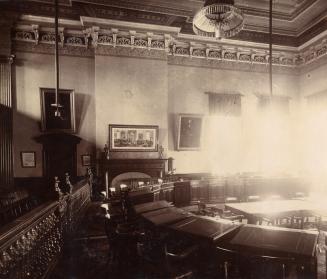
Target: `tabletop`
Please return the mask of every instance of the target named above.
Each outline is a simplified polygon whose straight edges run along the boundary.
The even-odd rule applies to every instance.
[[[225,205],[227,209],[231,210],[231,211],[246,215],[250,215],[258,217],[264,217],[268,216],[273,217],[285,216],[293,214],[309,215],[312,214],[322,215],[327,213],[327,210],[321,206],[313,202],[306,200],[301,200],[293,199],[291,200],[283,200],[263,201],[251,202],[233,203],[229,203]]]
[[[215,241],[226,234],[242,226],[240,223],[234,223],[228,220],[208,218],[204,217],[194,216],[187,219],[174,224],[169,226],[169,228],[176,231],[203,238],[211,241]]]
[[[289,253],[300,256],[314,256],[319,233],[317,231],[313,231],[293,229],[283,228],[279,227],[267,226],[243,225],[233,239],[231,240],[231,244],[237,245],[245,247],[252,248]]]
[[[159,226],[168,225],[188,218],[192,215],[191,214],[175,207],[170,207],[166,208],[160,209],[157,210],[148,212],[141,214],[143,217],[145,219],[151,223],[157,226]]]
[[[160,200],[162,201],[157,201],[144,203],[136,205],[134,207],[135,212],[138,214],[165,208],[169,207],[173,207],[172,203],[168,202],[164,200]]]

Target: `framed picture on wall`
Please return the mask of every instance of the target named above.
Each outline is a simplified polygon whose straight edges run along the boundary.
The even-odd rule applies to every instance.
[[[68,89],[60,89],[58,95],[58,99],[60,116],[55,116],[56,107],[52,106],[55,102],[55,89],[51,88],[40,88],[41,102],[41,127],[42,131],[47,132],[52,132],[61,131],[75,133],[75,111],[74,94],[74,90]]]
[[[21,154],[21,164],[22,168],[35,168],[36,166],[36,152],[32,151],[23,151],[19,154]]]
[[[151,151],[155,152],[158,151],[158,126],[150,125],[122,125],[111,124],[109,127],[109,151]]]
[[[195,114],[179,114],[177,117],[177,150],[190,150],[188,151],[196,150],[200,150],[201,146],[201,139],[203,120],[203,115]]]
[[[82,162],[82,166],[91,166],[91,155],[87,154],[83,154],[85,155],[81,155]]]

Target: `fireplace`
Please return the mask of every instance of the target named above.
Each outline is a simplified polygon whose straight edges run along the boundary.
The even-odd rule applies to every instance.
[[[110,159],[108,160],[103,158],[100,162],[100,169],[102,174],[105,178],[106,191],[108,192],[108,189],[112,184],[113,179],[118,176],[125,173],[141,173],[149,176],[155,178],[160,178],[164,177],[167,171],[166,167],[166,163],[168,159]]]

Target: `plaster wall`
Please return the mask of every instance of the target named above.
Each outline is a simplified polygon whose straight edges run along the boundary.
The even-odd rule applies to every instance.
[[[175,151],[176,141],[177,135],[174,129],[169,128],[169,150],[168,155],[174,158],[175,166],[178,173],[197,172],[209,172],[215,169],[215,165],[220,166],[230,164],[230,168],[234,168],[234,173],[237,169],[236,162],[231,161],[228,163],[230,157],[240,157],[240,155],[232,153],[242,152],[243,162],[239,167],[240,171],[248,170],[251,171],[260,171],[262,158],[253,158],[258,154],[257,150],[260,143],[254,129],[258,116],[256,109],[257,101],[256,95],[269,95],[269,78],[267,73],[236,71],[169,65],[168,78],[168,111],[170,118],[170,127],[174,127],[176,122],[175,117],[180,113],[196,113],[204,115],[204,129],[214,132],[211,128],[207,117],[209,113],[208,95],[204,92],[226,93],[227,92],[237,92],[243,95],[242,100],[242,116],[235,125],[241,126],[241,132],[234,136],[241,139],[240,143],[235,145],[241,146],[242,150],[232,150],[228,144],[223,147],[220,136],[224,137],[224,131],[217,134],[216,140],[210,140],[211,134],[204,135],[202,142],[202,146],[201,151]],[[291,118],[293,118],[295,113],[294,107],[298,99],[298,77],[291,75],[273,74],[273,93],[277,95],[291,96]],[[212,151],[215,149],[226,149],[220,156],[213,156]],[[229,127],[225,127],[226,129],[225,133],[230,133]],[[222,128],[221,123],[217,125],[217,130]],[[230,122],[226,124],[230,126]]]
[[[95,58],[90,58],[63,56],[60,58],[61,72],[60,82],[61,88],[70,88],[75,89],[77,135],[83,139],[78,146],[78,175],[83,175],[86,169],[81,166],[81,154],[93,153],[95,147],[98,157],[108,140],[109,124],[159,125],[159,144],[163,146],[165,157],[173,157],[177,173],[211,172],[213,164],[227,164],[226,158],[230,155],[227,151],[209,160],[210,148],[220,146],[219,135],[216,142],[210,142],[210,135],[205,135],[201,151],[176,151],[176,116],[181,113],[204,114],[204,127],[208,127],[208,97],[204,92],[238,92],[243,95],[242,100],[241,136],[244,160],[242,170],[248,166],[249,170],[258,169],[260,158],[253,159],[253,151],[257,150],[258,141],[253,140],[253,134],[245,132],[253,127],[252,122],[257,116],[255,109],[258,94],[268,94],[268,73],[262,73],[225,70],[173,65],[164,60],[96,55]],[[15,177],[42,176],[41,145],[37,144],[32,138],[40,134],[40,87],[54,87],[53,55],[17,52],[17,62],[15,66],[15,89],[17,97],[14,118],[14,131]],[[275,74],[273,78],[274,94],[290,96],[292,112],[298,100],[299,84],[297,76]],[[20,164],[20,151],[37,151],[37,167],[33,169],[22,168]],[[110,152],[111,158],[158,158],[158,152]]]
[[[30,53],[16,53],[16,62],[14,66],[14,91],[16,95],[15,105],[13,134],[14,138],[14,177],[21,177],[42,176],[42,148],[41,144],[36,143],[33,138],[41,134],[40,127],[41,116],[40,93],[40,87],[55,88],[55,83],[54,60],[53,55]],[[77,157],[78,175],[85,175],[85,169],[81,164],[81,154],[93,154],[95,138],[95,125],[94,80],[94,60],[89,58],[66,56],[60,56],[60,88],[75,89],[76,135],[83,138],[77,149]],[[20,151],[36,151],[36,168],[22,168],[20,160]]]
[[[96,56],[95,61],[96,122],[96,141],[97,147],[100,152],[108,141],[109,133],[108,124],[115,124],[146,125],[159,125],[159,144],[166,149],[168,144],[167,131],[168,127],[167,120],[168,103],[167,90],[168,84],[167,79],[168,75],[167,62],[163,60],[155,60],[135,58],[104,56]],[[158,152],[111,152],[110,157],[115,158],[158,158]]]

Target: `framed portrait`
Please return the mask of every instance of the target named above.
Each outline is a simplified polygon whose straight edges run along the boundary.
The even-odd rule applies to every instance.
[[[60,116],[55,116],[56,107],[52,106],[55,102],[55,89],[51,88],[40,88],[41,102],[41,127],[42,131],[47,132],[52,132],[61,131],[75,133],[75,111],[74,94],[74,90],[68,89],[60,89],[58,95],[58,102],[61,106],[59,108]]]
[[[36,152],[32,151],[23,151],[19,154],[21,154],[21,164],[22,168],[35,168],[36,166]]]
[[[158,151],[158,126],[148,125],[118,125],[109,125],[109,150],[112,151]]]
[[[179,114],[177,117],[177,150],[200,150],[201,146],[201,138],[203,122],[203,115],[193,114]]]
[[[92,163],[91,159],[91,155],[87,154],[83,154],[85,155],[81,155],[82,162],[82,166],[91,166],[91,161]]]

